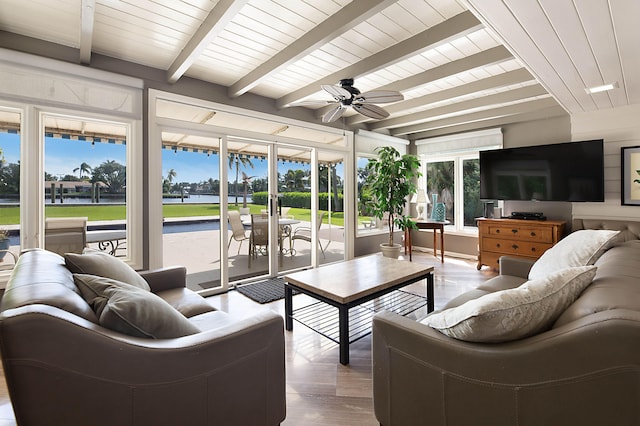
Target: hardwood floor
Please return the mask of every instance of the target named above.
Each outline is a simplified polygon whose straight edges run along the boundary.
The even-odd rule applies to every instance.
[[[340,364],[338,345],[294,321],[294,330],[290,332],[285,331],[287,388],[287,416],[282,425],[287,426],[328,426],[340,425],[345,426],[378,425],[373,412],[371,367],[371,339],[370,335],[350,345],[350,363],[347,367]],[[413,252],[413,261],[432,265],[435,269],[435,306],[438,310],[449,300],[496,275],[495,271],[485,268],[478,272],[475,262],[448,257],[443,264],[430,253]],[[261,306],[236,291],[231,291],[225,294],[212,297],[208,299],[215,307],[235,315],[242,315],[260,309],[270,309],[284,315],[284,304],[283,299]],[[15,425],[3,372],[0,382],[0,426]],[[303,295],[295,295],[294,308],[308,304],[315,300]],[[425,283],[410,284],[407,289],[425,294]],[[426,314],[426,307],[411,314],[414,319],[422,319]]]

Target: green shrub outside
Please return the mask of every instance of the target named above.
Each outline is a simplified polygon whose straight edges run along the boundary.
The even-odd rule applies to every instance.
[[[282,205],[289,207],[309,209],[311,208],[311,193],[307,192],[286,192],[282,194]],[[268,192],[256,192],[252,194],[252,203],[259,205],[267,205],[268,201]],[[328,210],[328,201],[329,197],[328,193],[324,192],[319,194],[318,198],[320,210]],[[338,193],[338,205],[335,204],[335,200],[332,200],[332,211],[343,211],[343,195]]]

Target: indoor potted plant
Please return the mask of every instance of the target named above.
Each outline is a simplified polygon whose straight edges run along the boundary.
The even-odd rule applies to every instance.
[[[394,148],[390,146],[376,148],[379,158],[369,160],[367,167],[369,172],[365,184],[371,192],[373,199],[370,208],[375,217],[382,220],[386,215],[388,219],[388,242],[380,245],[384,256],[398,258],[400,252],[401,244],[393,244],[394,224],[404,231],[408,225],[404,212],[408,197],[412,196],[417,190],[416,180],[420,175],[420,162],[415,155],[406,154],[402,155]]]

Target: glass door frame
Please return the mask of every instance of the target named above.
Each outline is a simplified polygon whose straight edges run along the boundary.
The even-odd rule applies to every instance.
[[[317,196],[318,186],[317,168],[318,164],[318,151],[332,149],[343,153],[345,160],[345,176],[351,176],[353,172],[353,132],[340,131],[345,139],[345,146],[333,146],[321,143],[249,131],[189,122],[157,115],[156,100],[163,100],[184,103],[244,115],[249,114],[284,123],[303,123],[293,119],[289,120],[282,117],[242,109],[186,96],[161,91],[149,88],[148,105],[148,195],[148,268],[153,269],[162,268],[162,215],[157,208],[150,208],[162,204],[162,191],[159,181],[162,175],[162,140],[161,135],[163,131],[182,132],[220,138],[220,182],[228,182],[227,165],[222,163],[228,158],[227,138],[245,138],[269,145],[271,159],[269,169],[269,193],[277,197],[277,161],[276,157],[278,144],[296,145],[312,150],[312,169],[317,172],[312,174],[312,207],[316,212],[318,208]],[[353,202],[349,201],[345,206],[345,235],[352,235],[355,221]],[[228,256],[226,245],[229,235],[228,231],[224,225],[221,229],[221,265],[228,265]],[[225,266],[220,272],[221,286],[212,293],[200,293],[206,296],[229,290],[229,278]],[[347,237],[345,241],[344,260],[353,258],[354,248],[354,239]],[[354,182],[345,182],[344,199],[352,200],[354,192]],[[312,244],[312,267],[317,267],[320,251],[316,244]],[[278,260],[276,256],[270,259],[270,275],[274,275],[278,268]],[[324,126],[305,123],[309,128],[324,129],[328,132],[336,133],[336,129],[328,128]],[[224,185],[220,185],[220,200],[228,199],[228,188]],[[226,217],[228,212],[227,203],[220,203],[220,217]],[[317,218],[311,215],[312,229],[317,229]],[[271,218],[271,228],[276,229],[276,216]],[[317,231],[314,231],[314,241],[317,241]],[[276,239],[272,238],[272,244],[276,244]]]

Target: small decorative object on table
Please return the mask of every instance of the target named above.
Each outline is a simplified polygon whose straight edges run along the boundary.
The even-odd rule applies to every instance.
[[[444,203],[438,201],[438,194],[432,194],[433,204],[431,215],[431,219],[435,221],[441,222],[445,220],[446,212],[446,208]]]
[[[4,229],[0,229],[0,262],[2,262],[4,258],[7,253],[10,246],[9,234],[8,230]]]
[[[435,214],[436,206],[438,202],[438,195],[437,193],[433,193],[432,196],[432,206],[431,217],[429,217],[433,220],[435,220]]]

